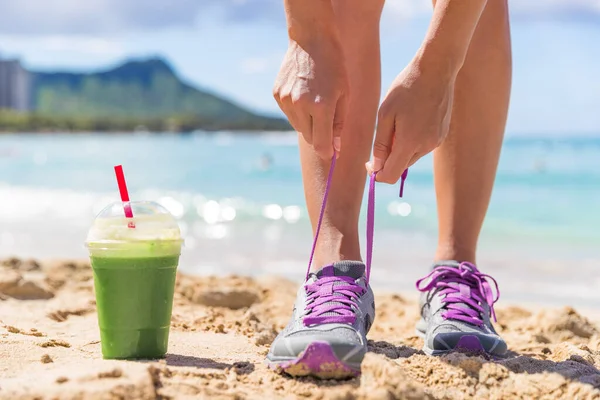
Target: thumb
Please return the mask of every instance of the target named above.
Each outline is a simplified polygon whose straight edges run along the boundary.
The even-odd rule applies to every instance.
[[[344,126],[348,105],[348,97],[343,93],[339,98],[336,107],[333,124],[333,144],[334,148],[338,154],[341,150],[341,136]]]
[[[380,171],[384,165],[391,152],[395,128],[395,119],[393,114],[388,114],[380,112],[379,114],[373,150],[373,160],[369,162],[370,164],[367,168],[371,173]]]

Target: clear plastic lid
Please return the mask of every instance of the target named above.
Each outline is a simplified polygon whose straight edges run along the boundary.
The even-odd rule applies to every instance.
[[[123,202],[116,202],[109,205],[100,212],[95,219],[86,239],[86,245],[91,251],[98,250],[118,250],[152,248],[159,247],[172,252],[181,247],[182,241],[179,226],[175,218],[163,207],[157,203],[148,201],[134,201],[129,203],[134,217],[129,219],[125,217]]]

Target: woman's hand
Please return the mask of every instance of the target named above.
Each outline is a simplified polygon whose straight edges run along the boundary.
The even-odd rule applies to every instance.
[[[333,16],[330,0],[286,0],[286,9],[290,39],[289,47],[276,80],[273,92],[276,100],[292,125],[313,148],[320,157],[327,160],[331,159],[335,150],[339,153],[341,149],[341,134],[346,114],[349,86],[342,48]]]
[[[373,151],[373,160],[366,164],[369,172],[377,171],[377,181],[393,184],[399,180],[403,172],[420,158],[433,150],[442,143],[448,133],[452,107],[455,77],[446,75],[424,65],[416,58],[397,77],[392,84],[379,110],[377,128]]]
[[[440,145],[448,134],[451,115],[455,80],[467,54],[471,39],[487,0],[457,1],[453,0],[436,0],[432,19],[425,38],[415,58],[397,77],[388,92],[379,111],[377,129],[373,152],[373,160],[365,164],[369,173],[377,172],[376,180],[388,183],[396,183],[406,169],[420,158]]]

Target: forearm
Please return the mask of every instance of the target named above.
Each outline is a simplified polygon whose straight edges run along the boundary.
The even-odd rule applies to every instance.
[[[464,62],[471,40],[487,1],[488,0],[437,0],[431,22],[424,41],[417,55],[418,60],[427,66],[435,65],[435,67],[446,72],[450,75],[456,75]]]
[[[289,37],[293,40],[300,43],[309,40],[325,36],[335,35],[335,26],[333,6],[330,0],[284,0],[285,11]]]

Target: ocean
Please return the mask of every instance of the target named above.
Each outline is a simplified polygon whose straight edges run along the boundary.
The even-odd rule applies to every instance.
[[[295,134],[287,133],[253,135],[224,133],[174,135],[164,134],[0,134],[0,257],[83,258],[87,256],[83,242],[94,215],[110,202],[119,200],[113,168],[117,163],[123,165],[132,199],[159,201],[178,218],[185,240],[180,266],[182,271],[195,274],[236,274],[253,275],[276,274],[300,281],[306,268],[312,237],[304,202]],[[503,299],[509,301],[592,307],[600,301],[600,136],[576,137],[565,135],[549,137],[508,137],[505,142],[491,204],[481,236],[478,260],[481,268],[498,279]],[[435,249],[437,228],[431,156],[427,156],[411,169],[403,200],[398,198],[398,186],[377,185],[373,284],[376,290],[412,290],[415,280],[427,272]],[[365,227],[365,200],[360,229]]]

